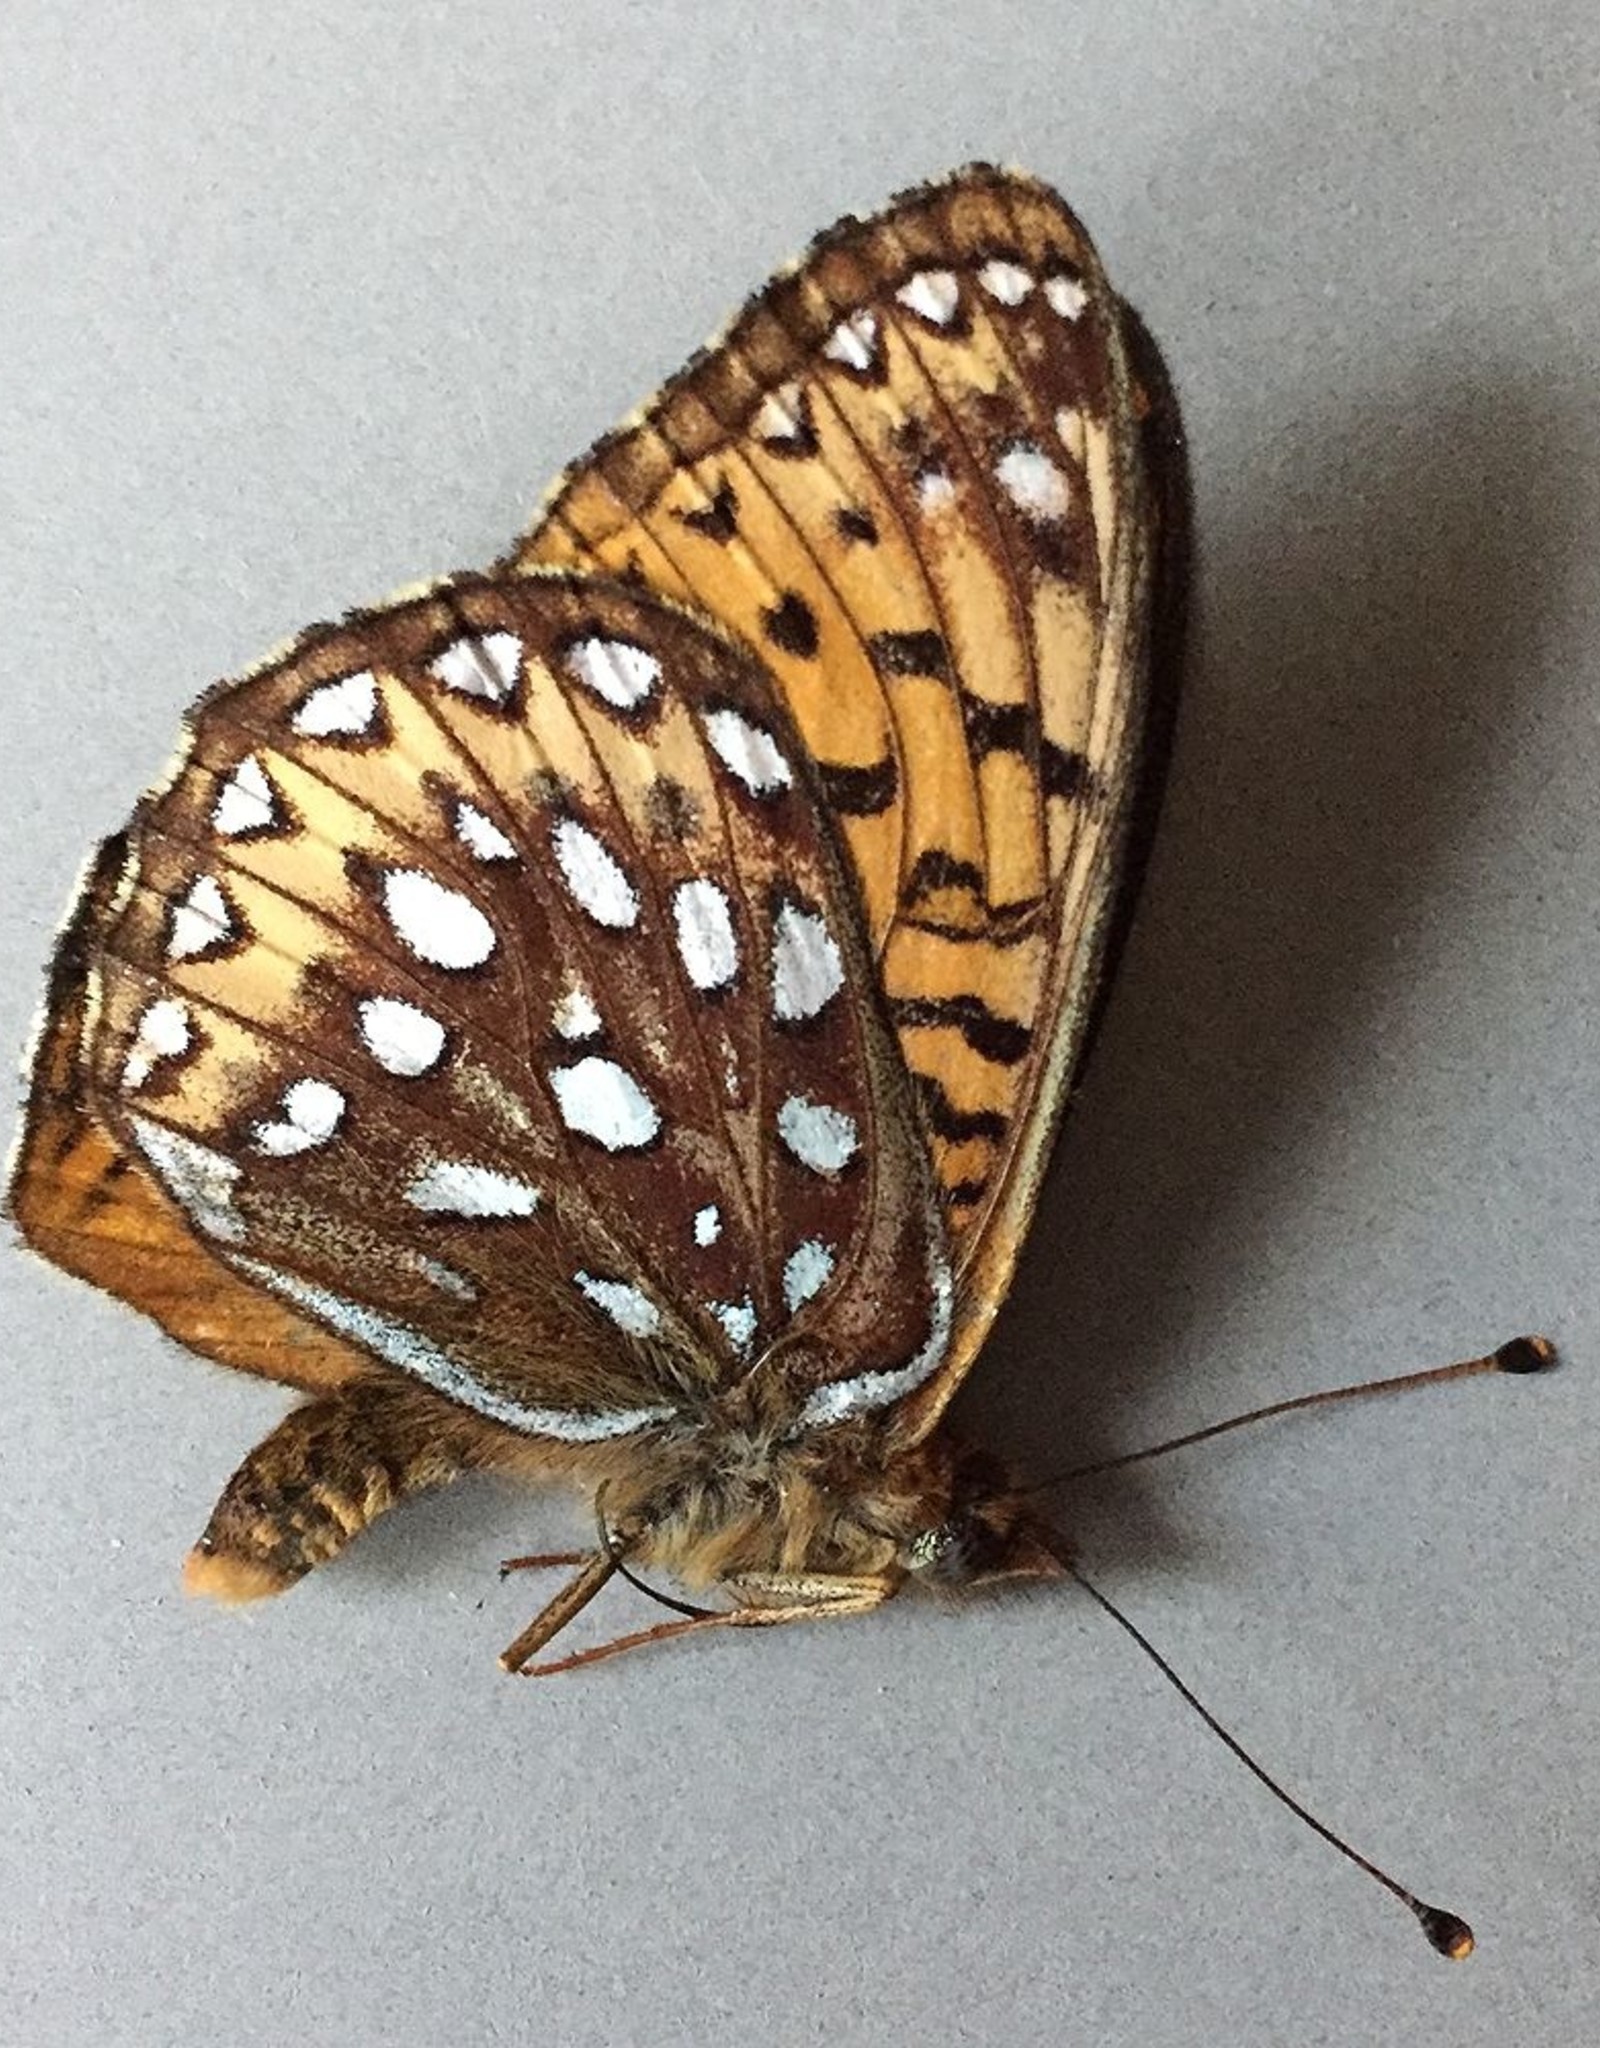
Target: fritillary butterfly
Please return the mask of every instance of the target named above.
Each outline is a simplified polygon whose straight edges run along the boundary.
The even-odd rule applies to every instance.
[[[572,1480],[600,1503],[603,1545],[507,1656],[519,1669],[614,1570],[654,1564],[728,1601],[673,1628],[863,1611],[910,1582],[1058,1572],[1057,1543],[984,1457],[956,1446],[940,1419],[1005,1294],[1111,944],[1139,775],[1151,639],[1168,610],[1177,431],[1157,360],[1065,205],[1028,177],[977,167],[831,230],[644,410],[561,479],[536,527],[502,564],[306,634],[284,655],[201,699],[176,767],[93,862],[57,954],[10,1201],[26,1240],[217,1361],[291,1384],[307,1396],[230,1479],[187,1566],[191,1586],[233,1600],[281,1591],[405,1496],[475,1467]]]

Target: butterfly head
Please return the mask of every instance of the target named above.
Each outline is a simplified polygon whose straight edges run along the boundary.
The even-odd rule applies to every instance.
[[[1025,1505],[994,1458],[980,1452],[958,1453],[953,1462],[948,1505],[942,1517],[916,1533],[904,1547],[903,1563],[914,1580],[935,1589],[952,1591],[1005,1578],[1059,1577],[1063,1570],[1059,1535]]]

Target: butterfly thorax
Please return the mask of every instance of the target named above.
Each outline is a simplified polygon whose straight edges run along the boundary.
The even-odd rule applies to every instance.
[[[603,1502],[607,1523],[637,1559],[670,1571],[692,1587],[705,1588],[747,1577],[882,1579],[888,1592],[911,1580],[945,1590],[1007,1576],[1051,1576],[1058,1571],[1050,1532],[1027,1511],[992,1457],[965,1450],[942,1431],[911,1447],[896,1443],[891,1429],[866,1419],[845,1429],[785,1436],[734,1427],[710,1432],[681,1447],[681,1463],[665,1481],[660,1453],[606,1485]]]

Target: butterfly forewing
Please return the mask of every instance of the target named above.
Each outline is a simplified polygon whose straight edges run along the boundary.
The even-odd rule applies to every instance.
[[[941,1387],[924,1398],[923,1427],[969,1360],[1007,1284],[1084,1028],[1114,886],[1141,705],[1144,491],[1119,306],[1079,225],[1052,192],[1021,176],[979,169],[911,195],[874,220],[844,222],[748,305],[724,338],[563,479],[516,559],[613,568],[706,609],[760,652],[787,700],[845,838],[958,1259],[957,1335]]]
[[[743,1377],[786,1327],[814,1341],[791,1351],[800,1403],[812,1384],[936,1364],[940,1237],[902,1073],[868,985],[865,941],[802,750],[759,667],[729,641],[648,596],[583,578],[465,581],[306,639],[284,660],[204,701],[176,776],[136,817],[117,887],[93,893],[85,913],[84,1103],[136,1177],[154,1179],[211,1258],[326,1333],[513,1428],[589,1441],[671,1417]]]

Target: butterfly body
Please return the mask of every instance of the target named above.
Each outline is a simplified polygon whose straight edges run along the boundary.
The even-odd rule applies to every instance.
[[[188,1565],[190,1585],[232,1600],[281,1590],[410,1494],[478,1468],[577,1483],[598,1507],[602,1548],[532,1634],[542,1642],[612,1570],[646,1564],[732,1598],[734,1620],[862,1611],[905,1585],[1056,1572],[1059,1548],[988,1459],[954,1441],[942,1417],[1005,1295],[1127,895],[1129,827],[1146,755],[1146,682],[1172,505],[1152,458],[1177,432],[1158,369],[1062,202],[1028,178],[976,168],[829,233],[637,418],[567,475],[513,557],[316,631],[198,705],[174,768],[92,866],[57,956],[10,1205],[35,1248],[139,1307],[204,1355],[284,1381],[308,1397],[235,1473]]]

